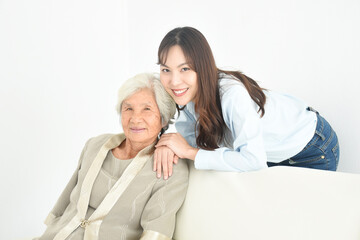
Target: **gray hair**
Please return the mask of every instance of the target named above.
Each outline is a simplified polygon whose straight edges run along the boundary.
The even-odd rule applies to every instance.
[[[118,101],[116,107],[117,112],[121,115],[121,109],[123,101],[142,89],[150,89],[154,93],[155,99],[159,109],[162,121],[163,130],[165,130],[169,127],[167,126],[172,123],[171,119],[173,119],[176,111],[176,104],[172,97],[167,93],[165,89],[162,85],[159,79],[158,75],[150,73],[141,73],[125,81],[118,91]]]

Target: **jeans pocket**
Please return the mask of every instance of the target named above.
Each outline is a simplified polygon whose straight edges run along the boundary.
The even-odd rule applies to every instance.
[[[292,165],[298,165],[317,164],[325,164],[325,160],[326,161],[324,152],[316,146],[315,145],[311,145],[302,151],[300,153],[289,159],[289,164]]]
[[[301,152],[294,156],[288,159],[288,164],[293,166],[302,167],[314,168],[316,169],[331,170],[335,171],[337,167],[339,156],[339,147],[338,140],[336,134],[327,121],[322,117],[318,114],[318,121],[314,136]]]

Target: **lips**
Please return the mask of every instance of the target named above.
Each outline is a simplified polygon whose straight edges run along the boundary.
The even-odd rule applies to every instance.
[[[131,130],[131,131],[135,133],[140,133],[144,131],[145,129],[146,128],[141,128],[133,127],[129,129]]]
[[[172,89],[172,91],[176,97],[179,97],[185,95],[186,93],[189,88],[186,88],[182,89]]]

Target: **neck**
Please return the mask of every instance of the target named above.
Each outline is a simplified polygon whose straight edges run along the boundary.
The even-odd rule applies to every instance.
[[[124,159],[129,159],[133,158],[143,149],[152,144],[155,140],[150,143],[143,143],[133,142],[127,139],[125,139],[120,145],[118,148],[119,148],[119,152],[123,160]]]

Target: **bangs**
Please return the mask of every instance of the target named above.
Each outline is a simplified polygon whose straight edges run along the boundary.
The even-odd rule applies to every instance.
[[[161,50],[159,49],[158,57],[158,61],[157,64],[160,65],[165,65],[165,63],[167,60],[167,58],[168,52],[171,47],[172,46],[164,48]]]
[[[168,57],[168,53],[171,48],[175,46],[179,46],[181,49],[185,57],[186,61],[186,62],[190,67],[192,70],[196,72],[196,67],[192,56],[190,56],[188,49],[179,44],[175,43],[176,44],[165,46],[164,48],[160,49],[159,48],[158,56],[158,60],[157,64],[160,65],[166,65],[167,57]]]

